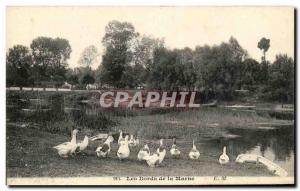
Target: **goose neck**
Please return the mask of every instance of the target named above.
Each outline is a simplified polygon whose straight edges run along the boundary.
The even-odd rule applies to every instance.
[[[73,133],[72,136],[71,142],[72,144],[76,144],[76,133]]]

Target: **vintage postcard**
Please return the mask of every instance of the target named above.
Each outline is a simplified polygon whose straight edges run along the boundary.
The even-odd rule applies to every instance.
[[[296,170],[295,131],[295,64],[294,60],[295,38],[295,9],[291,7],[103,7],[85,7],[7,6],[6,12],[6,185],[13,185],[174,185],[295,185]]]

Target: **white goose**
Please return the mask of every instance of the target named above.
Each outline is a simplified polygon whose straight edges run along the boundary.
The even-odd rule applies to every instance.
[[[139,151],[137,157],[139,161],[145,160],[146,157],[150,156],[150,150],[147,144],[145,144],[143,148]]]
[[[82,142],[77,143],[77,146],[76,153],[80,153],[82,151],[86,149],[89,143],[89,140],[87,136],[85,136]]]
[[[139,139],[138,136],[135,140],[136,147],[137,146],[138,146],[140,142],[139,143]]]
[[[70,155],[74,154],[75,151],[77,147],[76,140],[76,138],[78,131],[79,130],[75,129],[72,132],[72,138],[70,142],[65,142],[54,147],[53,148],[57,150],[60,157],[66,158]]]
[[[119,134],[118,143],[119,145],[121,141],[124,140],[123,135],[123,134],[122,130],[119,130]]]
[[[227,154],[226,153],[226,146],[223,147],[223,152],[221,156],[220,154],[219,161],[219,162],[221,165],[226,164],[229,162],[229,158]]]
[[[189,158],[193,160],[195,160],[199,158],[200,157],[200,153],[198,149],[197,149],[195,144],[194,143],[194,139],[193,142],[193,146],[190,152],[189,153]]]
[[[175,157],[180,155],[181,152],[180,151],[177,147],[176,143],[176,139],[174,137],[173,141],[173,145],[171,147],[170,151],[171,155]]]
[[[95,152],[96,152],[97,156],[100,157],[107,157],[110,153],[111,148],[111,144],[114,140],[114,138],[110,135],[103,144],[103,145],[98,147]]]
[[[150,167],[155,167],[159,165],[160,164],[159,160],[160,161],[159,153],[156,152],[151,155],[146,156],[144,159]]]
[[[129,140],[128,142],[129,137],[130,136],[126,135],[124,140],[121,140],[119,144],[120,145],[118,150],[117,153],[118,158],[121,160],[126,158],[129,157],[130,153],[130,150],[128,144]]]
[[[129,143],[129,147],[135,147],[136,145],[133,135],[130,135]]]
[[[159,157],[158,155],[159,159],[159,164],[161,164],[164,159],[166,154],[166,150],[163,145],[163,139],[160,139],[160,145],[156,152],[157,154],[158,152]]]
[[[275,174],[281,177],[286,177],[288,175],[287,171],[282,168],[278,165],[264,157],[259,155],[251,154],[241,154],[237,156],[236,161],[238,163],[253,162],[257,163],[261,163],[267,167],[268,169],[269,170]]]

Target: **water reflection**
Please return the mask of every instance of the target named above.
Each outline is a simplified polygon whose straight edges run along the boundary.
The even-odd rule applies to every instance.
[[[239,154],[247,153],[245,154],[255,154],[263,156],[276,163],[288,171],[289,175],[293,174],[294,166],[294,130],[293,126],[285,126],[283,127],[278,127],[274,129],[245,129],[229,128],[228,131],[232,134],[239,135],[239,137],[233,138],[223,138],[215,139],[208,141],[208,144],[214,145],[218,150],[222,150],[222,147],[226,145],[228,148],[228,154],[231,159],[235,159]]]

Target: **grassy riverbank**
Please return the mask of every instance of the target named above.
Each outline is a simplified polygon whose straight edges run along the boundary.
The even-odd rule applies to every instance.
[[[219,108],[200,108],[200,109],[178,112],[172,112],[162,115],[146,115],[130,117],[116,117],[115,121],[118,121],[118,125],[113,129],[116,130],[121,129],[128,132],[148,139],[171,138],[192,139],[211,138],[226,137],[226,127],[241,128],[257,128],[262,126],[259,124],[285,124],[290,122],[283,120],[279,120],[272,118],[267,113],[258,113],[252,110],[244,111],[237,110],[233,111],[229,109]]]
[[[64,159],[60,158],[52,147],[58,143],[66,141],[71,138],[63,135],[53,134],[21,127],[12,126],[8,126],[7,131],[7,177],[70,177],[111,176],[157,176],[165,175],[174,176],[178,175],[185,176],[240,176],[273,176],[264,167],[253,164],[235,164],[232,158],[230,164],[223,166],[219,165],[218,160],[219,153],[206,153],[211,148],[202,148],[201,152],[203,152],[200,160],[196,161],[189,160],[186,155],[178,159],[172,159],[168,153],[161,167],[157,168],[150,168],[145,164],[136,160],[137,149],[132,150],[129,159],[123,161],[119,161],[116,156],[117,144],[113,142],[111,155],[106,159],[98,159],[94,152],[99,142],[93,142],[88,148],[85,155],[76,156],[72,158]],[[183,153],[188,153],[190,146],[179,142]]]
[[[244,148],[235,153],[228,153],[231,160],[227,166],[219,166],[218,158],[225,143],[220,141],[238,136],[228,131],[228,127],[232,128],[243,129],[269,128],[274,125],[284,125],[292,122],[272,118],[267,112],[251,110],[235,110],[221,107],[211,108],[202,107],[197,109],[185,111],[159,109],[155,110],[105,110],[85,104],[71,106],[67,105],[69,101],[54,94],[48,98],[44,97],[49,103],[49,113],[36,113],[24,114],[21,109],[22,104],[12,102],[11,106],[17,105],[19,107],[8,110],[7,129],[7,177],[40,177],[95,176],[136,176],[141,175],[150,176],[167,175],[174,176],[178,175],[195,176],[273,176],[264,166],[252,164],[238,164],[234,162],[236,155],[249,148]],[[135,159],[139,148],[132,149],[129,159],[120,162],[116,156],[117,144],[113,142],[111,155],[106,159],[98,159],[94,152],[100,141],[91,142],[85,154],[66,159],[60,158],[52,147],[60,143],[70,140],[69,133],[72,126],[81,127],[82,130],[79,135],[80,140],[86,135],[91,136],[101,132],[118,132],[119,128],[125,132],[139,136],[142,144],[147,141],[153,152],[158,146],[158,140],[161,138],[165,139],[165,145],[168,151],[172,143],[172,138],[176,137],[178,145],[183,155],[177,159],[173,159],[168,153],[162,165],[158,168],[153,169]],[[201,153],[200,160],[192,161],[187,158],[193,138]],[[203,145],[203,141],[212,139],[219,139],[217,146]],[[24,107],[32,108],[32,97],[28,98]],[[75,113],[66,113],[65,107],[76,107]],[[80,95],[73,99],[77,101],[88,98]],[[19,99],[23,96],[14,96],[9,99]],[[248,146],[253,147],[255,143]]]
[[[91,142],[85,155],[75,156],[74,158],[64,159],[60,158],[52,147],[57,144],[70,140],[69,136],[58,134],[52,134],[41,130],[33,129],[29,126],[24,127],[12,125],[8,125],[7,130],[7,175],[10,177],[36,177],[40,176],[53,177],[82,176],[135,176],[142,175],[146,176],[151,175],[156,176],[161,175],[212,176],[272,176],[272,174],[262,166],[257,166],[253,164],[235,164],[233,156],[229,165],[224,166],[220,166],[218,162],[218,158],[221,153],[221,148],[217,149],[209,146],[203,147],[201,143],[202,139],[213,139],[221,137],[231,137],[235,135],[228,134],[225,126],[233,126],[237,128],[257,128],[255,124],[261,122],[279,122],[271,118],[260,116],[255,114],[241,113],[233,111],[221,110],[217,108],[205,109],[182,112],[173,112],[162,115],[151,115],[120,117],[115,118],[119,125],[110,130],[113,131],[120,129],[133,134],[137,133],[142,143],[148,141],[152,152],[158,147],[158,138],[164,138],[167,149],[168,151],[172,145],[171,137],[177,137],[177,142],[183,154],[179,159],[173,159],[168,153],[161,167],[153,169],[149,168],[146,164],[136,160],[136,156],[139,148],[132,149],[130,158],[124,161],[119,161],[116,156],[117,144],[113,142],[111,155],[106,159],[98,159],[94,152],[100,141]],[[188,153],[191,148],[191,142],[194,138],[201,153],[200,161],[192,161],[188,159]],[[86,131],[85,130],[79,135],[79,139],[82,139]]]

